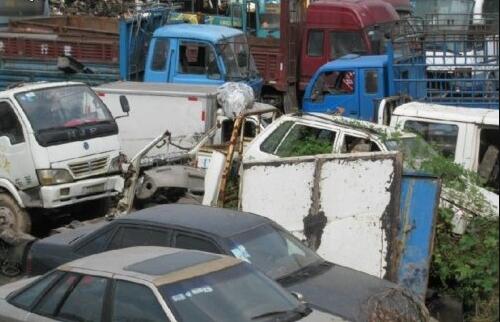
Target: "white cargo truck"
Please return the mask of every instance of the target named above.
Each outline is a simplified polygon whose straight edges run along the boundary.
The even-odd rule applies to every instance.
[[[0,93],[0,234],[7,232],[30,232],[31,223],[30,214],[35,210],[44,214],[52,214],[83,203],[92,202],[99,202],[116,194],[122,190],[123,180],[120,175],[119,156],[118,126],[108,108],[90,88],[83,83],[39,83],[23,85]]]

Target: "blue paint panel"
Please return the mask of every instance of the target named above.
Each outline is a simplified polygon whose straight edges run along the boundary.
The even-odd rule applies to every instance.
[[[399,264],[398,273],[398,284],[410,289],[423,298],[425,298],[429,275],[429,271],[432,255],[432,248],[435,232],[435,224],[437,216],[437,209],[439,205],[439,199],[441,188],[441,183],[438,178],[422,175],[410,175],[406,174],[403,176],[400,209],[400,220],[401,226],[398,240],[402,243],[403,251]]]

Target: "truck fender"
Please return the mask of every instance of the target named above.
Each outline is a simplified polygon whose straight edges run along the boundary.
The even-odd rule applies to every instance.
[[[15,186],[9,181],[5,179],[0,179],[0,193],[2,189],[8,192],[16,201],[21,208],[25,208],[25,206],[19,193]]]

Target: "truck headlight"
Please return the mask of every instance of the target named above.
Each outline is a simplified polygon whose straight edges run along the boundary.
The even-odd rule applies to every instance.
[[[71,175],[68,170],[62,169],[45,169],[43,170],[37,170],[37,174],[39,181],[42,186],[48,186],[62,184],[70,183],[74,181],[73,177]]]

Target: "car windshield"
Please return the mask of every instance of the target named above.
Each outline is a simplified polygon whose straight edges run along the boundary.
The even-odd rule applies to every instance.
[[[205,275],[166,285],[160,286],[160,293],[173,309],[178,321],[215,322],[226,322],[275,321],[278,316],[281,321],[297,321],[297,311],[301,310],[302,305],[292,296],[286,292],[279,286],[268,278],[252,269],[245,262],[236,266]]]
[[[252,75],[256,75],[256,68],[250,52],[247,40],[244,34],[231,38],[227,39],[217,45],[222,55],[227,74],[228,80],[240,80],[245,79]]]
[[[412,137],[407,137],[392,139],[385,141],[385,144],[388,150],[393,151],[398,151],[402,152],[404,160],[404,165],[405,169],[410,170],[419,171],[423,162],[432,159],[440,154],[429,144],[419,136],[410,136]]]
[[[233,244],[231,250],[234,256],[250,263],[254,265],[269,276],[276,280],[294,273],[308,266],[324,261],[323,259],[301,243],[294,237],[288,233],[278,229],[271,225],[263,225],[252,230],[238,234],[230,238]]]
[[[16,99],[22,108],[30,122],[39,142],[45,146],[51,143],[69,141],[83,139],[115,133],[117,130],[116,124],[111,114],[105,105],[93,91],[88,87],[84,85],[75,85],[49,88],[25,92],[15,95]]]

